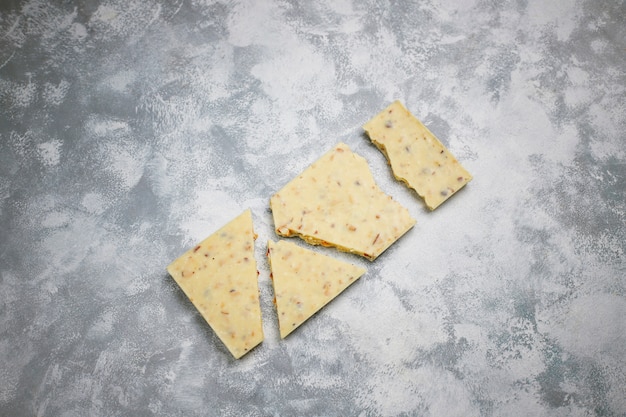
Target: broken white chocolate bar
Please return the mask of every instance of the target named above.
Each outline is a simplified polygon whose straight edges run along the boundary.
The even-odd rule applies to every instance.
[[[472,177],[440,141],[416,118],[397,100],[363,126],[371,140],[385,155],[389,162],[394,175],[397,179],[402,181],[417,192],[419,196],[423,198],[430,211],[435,209],[470,181]]]
[[[339,143],[270,198],[270,204],[277,234],[285,237],[295,235],[299,236],[308,243],[335,247],[340,250],[358,254],[372,261],[411,228],[415,223],[408,210],[382,191],[376,184],[365,159],[351,151],[347,144]]]
[[[268,244],[268,256],[270,263],[281,339],[285,337],[332,300],[365,273],[365,269],[301,247],[293,243],[282,240],[276,243],[270,240]]]
[[[250,209],[246,211],[175,260],[166,268],[189,299],[235,358],[239,358],[263,341],[263,335],[257,278],[258,274],[254,254],[254,243],[255,237]]]

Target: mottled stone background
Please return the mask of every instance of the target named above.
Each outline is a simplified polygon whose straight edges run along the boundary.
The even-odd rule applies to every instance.
[[[2,0],[0,8],[0,416],[622,416],[626,415],[626,2],[589,0],[305,1],[119,0],[90,1]],[[315,249],[369,268],[365,276],[284,341],[279,339],[265,250],[267,239],[275,239],[268,197],[340,140],[367,159],[381,188],[410,210],[418,225],[374,262],[322,248]],[[248,207],[252,209],[258,239],[256,247],[265,336],[265,342],[241,360],[233,359],[164,270],[170,261]],[[429,212],[418,197],[393,179],[383,157],[362,133],[361,125],[396,98],[400,100],[448,146],[474,176],[472,183],[434,212]]]

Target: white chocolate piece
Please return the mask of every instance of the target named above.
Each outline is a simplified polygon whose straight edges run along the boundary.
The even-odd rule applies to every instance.
[[[470,181],[472,177],[440,141],[416,118],[397,100],[384,110],[367,122],[363,127],[374,144],[381,150],[388,160],[395,177],[417,192],[419,196],[423,198],[427,207],[431,210],[435,209]]]
[[[376,184],[365,159],[351,151],[347,145],[339,143],[270,198],[270,205],[274,219],[276,233],[286,237],[294,235],[299,236],[308,243],[335,247],[340,250],[361,255],[372,261],[411,228],[415,223],[408,210],[382,191]]]
[[[258,284],[258,274],[254,253],[255,234],[250,210],[247,210],[197,245],[179,257],[168,266],[167,270],[203,317],[235,358],[238,359],[260,343],[264,338],[261,319]]]
[[[285,337],[332,300],[365,273],[365,269],[301,247],[293,243],[281,240],[276,243],[268,241],[268,256],[270,263],[281,339]]]

